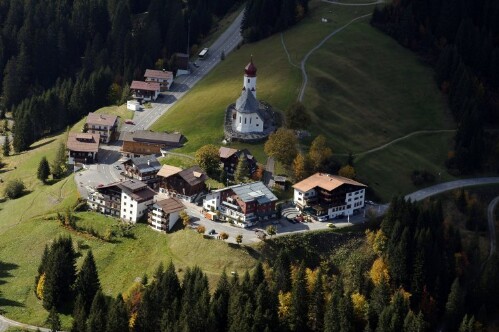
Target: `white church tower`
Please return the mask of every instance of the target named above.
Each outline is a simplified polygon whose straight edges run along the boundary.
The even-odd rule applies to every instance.
[[[256,82],[257,78],[256,75],[257,69],[255,65],[253,63],[253,58],[251,55],[251,59],[247,66],[245,67],[245,71],[243,85],[243,90],[250,91],[251,91],[254,97],[256,98]]]

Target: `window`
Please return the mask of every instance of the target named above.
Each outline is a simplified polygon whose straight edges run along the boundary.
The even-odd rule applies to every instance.
[[[245,117],[244,125],[245,124],[247,123],[247,118]]]
[[[247,82],[250,83],[250,79],[248,77]]]
[[[239,117],[240,123],[242,123],[242,117],[241,116]]]

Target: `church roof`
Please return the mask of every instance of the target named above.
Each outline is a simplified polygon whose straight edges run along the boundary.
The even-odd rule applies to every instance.
[[[257,69],[253,62],[253,58],[251,56],[251,59],[247,66],[245,68],[245,73],[247,76],[254,77],[256,76]]]
[[[244,91],[243,89],[241,96],[237,99],[236,104],[236,110],[241,113],[257,113],[259,110],[260,106],[258,101],[255,97],[252,92],[245,89]]]

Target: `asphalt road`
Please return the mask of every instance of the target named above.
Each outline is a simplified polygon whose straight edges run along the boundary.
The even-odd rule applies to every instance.
[[[144,108],[140,111],[136,111],[133,118],[135,125],[130,125],[126,124],[122,127],[121,131],[131,131],[143,129],[148,129],[162,115],[166,112],[180,99],[200,80],[214,68],[221,60],[220,56],[223,51],[227,55],[236,48],[239,43],[243,41],[240,32],[240,27],[244,11],[243,10],[226,30],[209,48],[208,56],[204,60],[198,59],[195,62],[199,67],[191,66],[192,71],[190,75],[184,75],[176,77],[171,87],[170,91],[163,93],[161,97],[155,102],[151,103],[152,108]]]

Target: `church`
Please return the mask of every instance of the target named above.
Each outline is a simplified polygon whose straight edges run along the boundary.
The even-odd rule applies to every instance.
[[[257,94],[257,69],[253,61],[253,56],[244,69],[243,86],[241,94],[235,104],[231,104],[227,109],[225,125],[225,135],[228,140],[251,141],[256,141],[264,139],[275,130],[275,116],[271,106],[260,101],[256,98]]]

